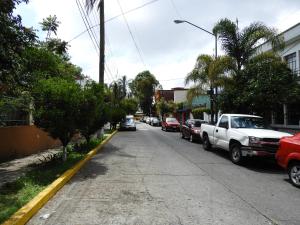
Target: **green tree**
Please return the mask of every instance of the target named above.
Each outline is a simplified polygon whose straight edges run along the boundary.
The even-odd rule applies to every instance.
[[[282,106],[283,104],[287,102],[296,86],[297,85],[296,78],[291,72],[284,61],[278,56],[271,52],[266,52],[268,53],[261,54],[249,60],[249,62],[243,71],[242,75],[245,82],[244,89],[240,96],[243,106],[247,109],[247,113],[255,113],[263,116],[270,121],[271,112],[276,110],[278,106]]]
[[[177,108],[177,104],[172,101],[167,101],[163,98],[161,98],[156,104],[156,108],[157,114],[158,114],[162,117],[163,117],[167,114],[173,113],[175,112]]]
[[[127,115],[133,115],[137,112],[138,108],[138,103],[136,99],[132,98],[126,98],[121,101],[121,108],[125,111]]]
[[[62,22],[58,21],[58,20],[56,15],[52,16],[51,15],[47,17],[48,18],[42,19],[44,20],[40,23],[42,27],[43,32],[44,31],[48,31],[47,32],[46,40],[50,38],[51,37],[51,33],[55,33],[53,34],[57,35],[57,30],[59,26],[59,24]]]
[[[103,127],[103,126],[108,120],[106,113],[105,115],[104,95],[104,91],[102,85],[96,83],[93,81],[87,83],[84,87],[82,91],[82,96],[79,110],[80,112],[77,123],[81,134],[86,138],[87,142],[91,141],[90,140],[90,136]]]
[[[80,109],[82,101],[82,92],[79,86],[75,82],[71,82],[64,79],[58,78],[52,78],[48,79],[40,80],[35,87],[33,92],[34,102],[34,121],[37,126],[43,129],[49,133],[53,138],[59,138],[63,145],[63,159],[65,162],[67,155],[66,147],[69,142],[73,136],[77,129],[77,122],[79,118],[80,114]]]
[[[272,45],[274,50],[283,48],[283,41],[282,37],[277,35],[276,31],[273,29],[268,27],[262,23],[258,22],[251,23],[249,26],[241,30],[239,29],[238,24],[226,18],[220,20],[213,29],[213,33],[216,34],[221,41],[223,49],[227,55],[235,59],[236,65],[236,70],[235,68],[236,75],[239,75],[243,67],[249,60],[257,51],[257,45],[262,41],[270,41]]]
[[[140,73],[139,73],[131,83],[130,88],[133,94],[138,100],[141,108],[145,114],[150,115],[153,101],[153,97],[155,92],[155,88],[159,85],[159,83],[156,79],[155,76],[148,71],[144,71]]]
[[[213,121],[214,115],[218,110],[217,104],[217,100],[216,96],[218,93],[218,89],[223,86],[227,79],[225,73],[233,69],[234,65],[232,58],[227,56],[221,56],[216,59],[209,55],[203,54],[198,56],[194,69],[189,73],[185,79],[185,83],[188,84],[193,81],[194,86],[190,88],[187,94],[187,100],[191,103],[194,98],[202,94],[206,94],[208,90],[210,95],[212,111],[211,112],[211,121]]]
[[[25,49],[29,46],[33,46],[36,40],[36,35],[32,28],[28,28],[22,25],[22,21],[21,16],[13,14],[13,11],[17,5],[23,2],[26,3],[29,1],[25,0],[7,0],[5,1],[0,1],[0,83],[2,87],[2,92],[8,95],[14,95],[16,96],[20,94],[18,87],[20,83],[19,79],[22,75],[20,72],[22,61],[22,55]]]

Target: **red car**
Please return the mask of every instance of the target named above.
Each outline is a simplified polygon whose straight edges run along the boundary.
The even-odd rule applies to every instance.
[[[162,121],[162,130],[168,131],[170,130],[175,131],[179,131],[180,129],[180,124],[177,120],[176,118],[168,117],[166,118]]]
[[[295,186],[299,188],[300,188],[300,133],[290,137],[283,137],[280,141],[279,150],[277,151],[276,158],[279,165],[287,170],[291,183]]]
[[[203,120],[197,119],[188,119],[183,125],[182,123],[181,132],[181,137],[183,138],[187,138],[192,142],[196,141],[200,141],[201,140],[200,133],[201,124],[203,123],[207,123]]]

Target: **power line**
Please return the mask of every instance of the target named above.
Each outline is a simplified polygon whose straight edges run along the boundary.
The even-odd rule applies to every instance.
[[[180,13],[177,8],[175,3],[174,0],[170,0],[171,2],[171,6],[172,4],[174,11],[175,9],[175,12],[180,19],[182,19],[182,17]]]
[[[95,52],[96,50],[97,55],[99,55],[98,48],[97,50],[97,45],[95,45],[95,44],[89,30],[88,25],[87,25],[83,15],[80,8],[78,1],[79,0],[76,0],[76,3],[82,19],[86,28],[87,28],[88,33],[91,40],[94,46]]]
[[[137,7],[124,12],[124,14],[126,14],[130,13],[137,10],[154,3],[160,0],[153,0],[151,1],[150,1],[144,4]],[[76,39],[88,31],[90,29],[87,29],[83,31],[74,37],[70,40],[67,42],[69,43],[74,40]],[[115,16],[110,18],[104,22],[106,23],[118,18],[119,17],[123,15],[123,14],[119,14]],[[98,23],[90,27],[93,28],[101,25]]]
[[[82,19],[86,28],[86,31],[88,31],[89,36],[93,44],[97,54],[99,57],[99,43],[98,43],[94,33],[90,24],[90,21],[81,4],[79,0],[76,0],[76,3]],[[111,74],[109,73],[107,74],[110,75],[106,77],[109,78],[110,82],[114,80]]]
[[[160,0],[153,0],[148,2],[147,2],[137,7],[124,12],[115,16],[110,18],[111,19],[109,19],[104,22],[108,22],[113,20],[119,17],[129,13],[137,10],[149,5],[154,3]]]
[[[80,0],[75,0],[77,1],[79,5],[85,20],[89,30],[90,30],[92,36],[94,41],[96,44],[96,45],[98,48],[98,50],[100,46],[95,36],[94,30],[91,27],[90,23],[90,19],[86,13],[82,5],[81,4]]]
[[[144,66],[145,68],[146,66],[142,57],[141,52],[139,48],[140,47],[138,47],[132,32],[129,25],[124,13],[124,12],[120,3],[119,0],[117,0],[119,6],[123,17],[125,23],[127,27],[129,32],[134,44],[137,51],[140,59],[142,63]]]

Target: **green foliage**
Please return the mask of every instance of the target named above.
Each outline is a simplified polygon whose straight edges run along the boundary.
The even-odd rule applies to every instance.
[[[207,113],[210,114],[210,109],[201,107],[197,108],[196,108],[192,110],[193,117],[196,119],[203,119],[203,113]]]
[[[71,82],[60,78],[52,78],[48,79],[39,81],[34,89],[33,93],[34,99],[34,119],[37,126],[42,128],[48,132],[53,138],[59,138],[64,146],[66,146],[76,131],[77,127],[77,122],[79,118],[80,114],[80,109],[83,97],[82,92],[79,86],[75,82]]]
[[[222,46],[227,55],[235,59],[236,65],[236,73],[238,74],[242,70],[242,66],[246,64],[252,56],[257,50],[256,46],[262,41],[271,41],[273,49],[280,49],[284,47],[283,41],[282,37],[278,36],[275,30],[266,26],[262,23],[258,22],[251,23],[248,27],[246,27],[242,30],[240,30],[237,24],[229,19],[225,18],[220,20],[213,29],[213,33],[217,35],[220,40],[221,40]]]
[[[0,1],[0,83],[2,83],[2,92],[5,92],[7,94],[15,93],[18,86],[19,85],[20,71],[22,60],[22,54],[26,47],[32,46],[35,42],[36,36],[34,32],[31,28],[27,28],[22,25],[22,20],[20,16],[13,14],[13,11],[17,5],[23,2],[27,3],[27,0],[7,0],[5,1]]]
[[[70,152],[67,162],[61,163],[61,160],[55,160],[38,165],[34,166],[31,171],[28,172],[24,175],[13,182],[0,187],[0,224],[6,220],[14,213],[31,200],[40,192],[50,184],[56,179],[64,172],[84,157],[84,153],[74,152]]]
[[[292,93],[295,93],[297,86],[296,79],[291,72],[284,61],[278,56],[270,52],[268,53],[264,53],[252,58],[246,65],[242,71],[239,79],[233,79],[231,85],[226,86],[220,97],[221,107],[224,112],[249,113],[255,113],[264,116],[267,120],[271,114],[270,112],[277,109],[278,105],[286,103],[291,96]]]
[[[110,109],[110,118],[109,122],[110,122],[113,129],[116,129],[116,125],[120,122],[125,118],[126,114],[125,110],[121,108],[116,108],[114,107]]]
[[[132,98],[126,98],[121,101],[121,108],[125,111],[127,115],[133,115],[137,112],[138,108],[138,103],[136,99]]]
[[[137,75],[135,79],[131,82],[130,87],[131,91],[133,94],[138,100],[141,108],[145,114],[149,115],[152,106],[155,89],[159,84],[160,83],[156,80],[155,76],[148,71],[143,71]]]
[[[57,34],[57,30],[59,26],[60,22],[60,21],[57,20],[57,16],[56,15],[52,16],[51,15],[47,17],[48,18],[42,19],[44,20],[40,23],[42,27],[43,32],[44,31],[47,31],[47,39],[50,38],[51,34],[52,31],[55,35]]]
[[[163,98],[161,98],[156,104],[156,109],[157,113],[163,117],[164,117],[165,114],[173,113],[175,112],[177,108],[177,104],[172,101],[168,101],[168,102]]]
[[[104,109],[104,93],[102,85],[96,83],[93,81],[87,83],[81,92],[81,100],[79,110],[79,114],[77,124],[78,128],[83,136],[89,141],[91,135],[100,129],[108,120],[106,117]]]

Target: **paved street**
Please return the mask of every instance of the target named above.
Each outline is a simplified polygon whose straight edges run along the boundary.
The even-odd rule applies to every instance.
[[[178,133],[172,132],[163,132],[160,128],[138,123],[137,132],[119,132],[113,138],[85,167],[42,208],[36,216],[32,218],[29,224],[135,224],[170,224],[174,225],[179,224],[223,224],[252,225],[277,224],[300,225],[300,191],[288,183],[286,174],[272,162],[260,160],[247,162],[245,166],[237,166],[231,163],[226,153],[218,151],[208,152],[204,151],[201,145],[181,139]],[[50,214],[48,220],[41,217]]]

